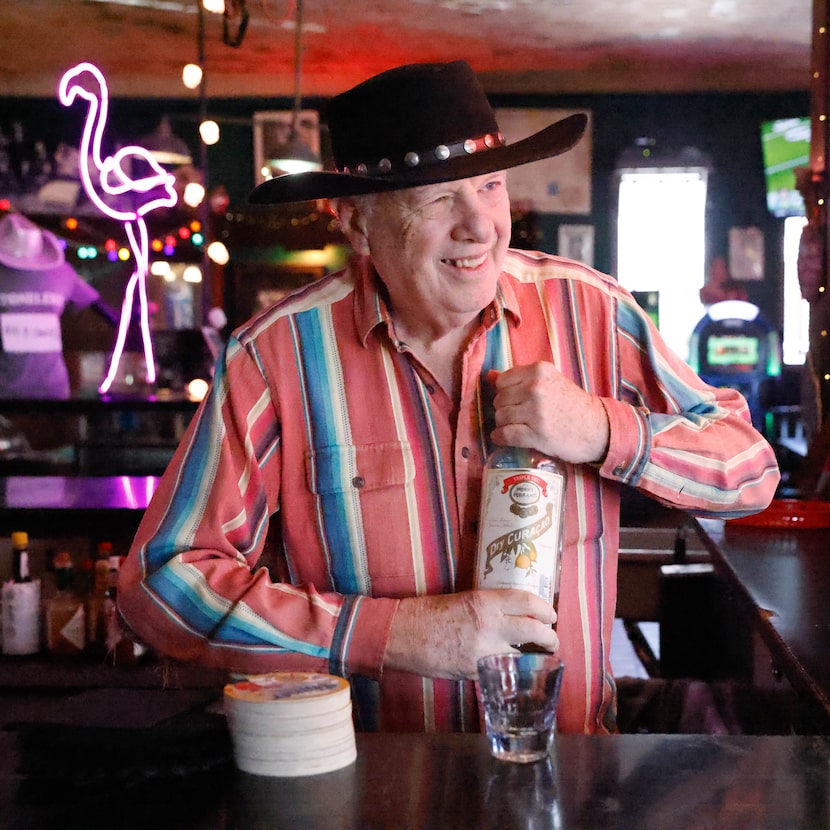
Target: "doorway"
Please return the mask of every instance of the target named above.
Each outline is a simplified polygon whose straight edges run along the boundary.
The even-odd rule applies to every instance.
[[[650,310],[666,342],[684,360],[689,360],[689,342],[693,330],[705,311],[698,294],[705,280],[705,224],[708,169],[702,166],[622,168],[617,171],[618,191],[616,274],[621,285],[639,296],[646,293],[657,302]]]

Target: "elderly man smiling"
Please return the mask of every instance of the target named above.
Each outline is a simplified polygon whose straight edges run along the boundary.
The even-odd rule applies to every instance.
[[[477,658],[529,641],[561,654],[567,664],[559,712],[560,730],[583,732],[614,732],[616,695],[608,656],[615,608],[620,486],[626,483],[666,504],[703,515],[735,516],[760,510],[770,502],[780,476],[772,450],[750,422],[746,403],[734,390],[709,388],[667,347],[644,313],[616,281],[579,263],[541,253],[509,250],[511,219],[506,169],[562,153],[578,142],[587,120],[576,114],[514,144],[505,143],[485,95],[469,65],[460,61],[393,68],[332,99],[327,117],[338,171],[287,175],[259,185],[250,201],[263,204],[330,198],[356,256],[347,269],[301,289],[240,327],[231,338],[211,386],[146,514],[120,578],[119,599],[124,621],[161,653],[245,672],[296,669],[324,671],[350,678],[358,728],[383,730],[474,731],[480,728],[474,679]],[[473,590],[473,575],[483,461],[493,444],[533,447],[569,465],[558,615],[538,596],[519,590]],[[269,569],[256,567],[266,549],[277,560]]]

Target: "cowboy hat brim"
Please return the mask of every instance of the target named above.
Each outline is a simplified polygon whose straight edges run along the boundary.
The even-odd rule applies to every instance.
[[[529,137],[512,144],[485,150],[469,155],[453,157],[445,161],[426,164],[401,173],[375,176],[323,171],[283,175],[269,180],[256,187],[248,197],[248,203],[254,205],[283,204],[321,199],[363,195],[397,190],[468,178],[514,167],[562,154],[573,147],[582,136],[587,125],[587,115],[580,113],[566,117]]]
[[[65,260],[63,247],[54,234],[36,225],[20,214],[8,214],[0,220],[0,265],[12,270],[27,271],[42,271],[54,269],[62,265]]]

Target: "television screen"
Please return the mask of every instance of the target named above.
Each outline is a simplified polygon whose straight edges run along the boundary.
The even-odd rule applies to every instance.
[[[757,368],[760,356],[760,348],[759,339],[753,336],[732,334],[724,335],[711,335],[706,342],[706,356],[708,367],[729,371],[743,371]]]
[[[776,217],[805,216],[805,209],[803,199],[796,187],[795,167],[809,167],[809,157],[811,126],[809,117],[798,117],[761,122],[761,133],[763,160],[766,183],[767,205],[770,212]]]

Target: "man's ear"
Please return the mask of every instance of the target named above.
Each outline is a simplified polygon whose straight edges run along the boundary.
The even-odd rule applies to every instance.
[[[356,254],[368,256],[370,252],[368,238],[366,216],[355,199],[345,197],[330,200],[330,204],[337,214],[342,231]]]

